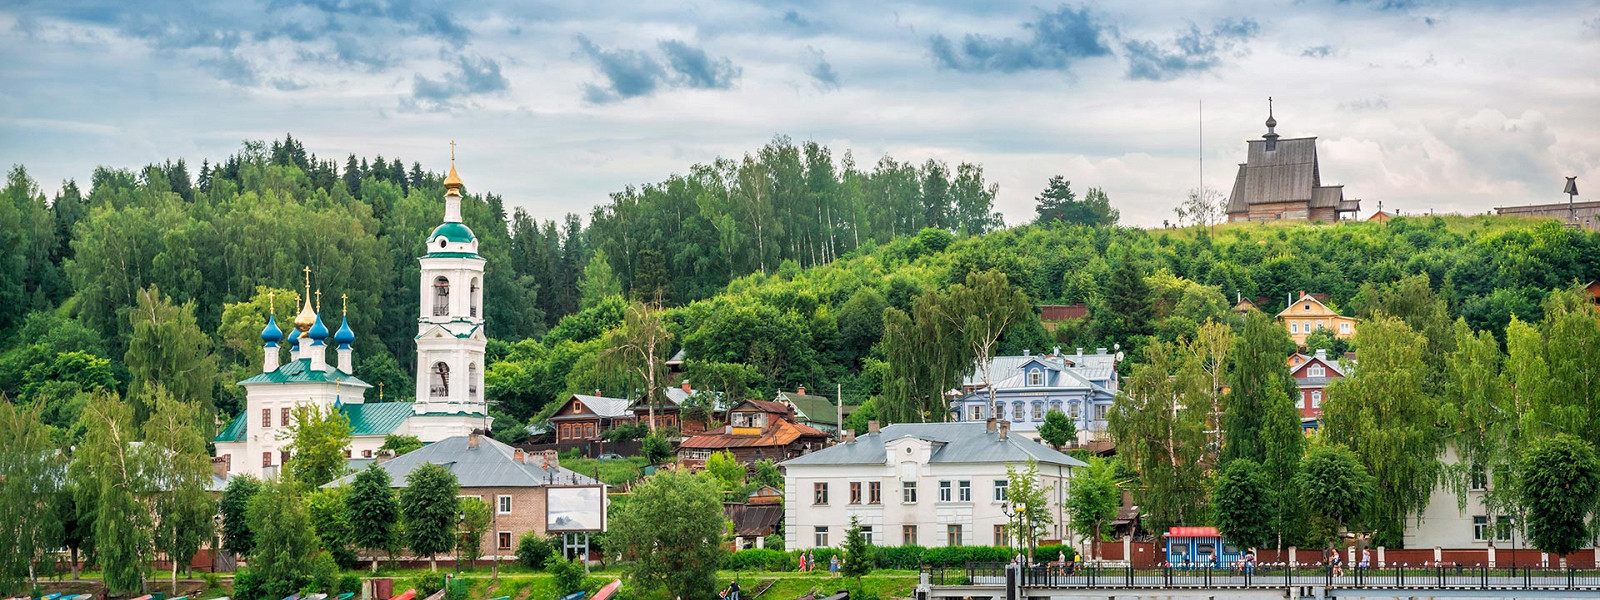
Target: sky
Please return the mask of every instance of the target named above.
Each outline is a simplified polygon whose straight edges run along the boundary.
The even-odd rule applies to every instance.
[[[96,165],[132,168],[166,159],[215,160],[236,151],[244,140],[294,136],[322,157],[383,155],[443,172],[455,139],[460,175],[476,191],[493,191],[541,220],[587,212],[613,192],[687,171],[691,165],[754,151],[777,135],[822,143],[868,167],[886,154],[902,161],[980,164],[1000,191],[995,205],[1009,225],[1031,221],[1035,197],[1053,174],[1066,177],[1077,190],[1103,187],[1126,224],[1159,227],[1190,190],[1202,184],[1228,194],[1247,141],[1263,134],[1269,95],[1283,137],[1318,136],[1321,179],[1362,200],[1363,216],[1377,210],[1483,213],[1495,206],[1565,201],[1563,177],[1578,175],[1580,199],[1600,199],[1600,4],[1593,1],[1388,0],[1035,2],[937,0],[932,2],[582,2],[367,0],[10,0],[0,10],[0,165],[22,164],[52,194],[66,178],[86,184]]]

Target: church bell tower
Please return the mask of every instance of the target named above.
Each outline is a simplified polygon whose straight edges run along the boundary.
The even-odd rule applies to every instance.
[[[418,319],[415,414],[421,419],[413,419],[412,433],[426,442],[466,433],[461,428],[488,427],[483,383],[486,341],[482,303],[486,260],[478,254],[478,240],[461,217],[462,181],[455,170],[454,145],[452,141],[451,167],[446,182],[444,221],[427,237],[427,253],[420,258],[420,315]]]

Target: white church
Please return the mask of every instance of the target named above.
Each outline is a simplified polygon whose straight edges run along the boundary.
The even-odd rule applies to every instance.
[[[247,392],[247,409],[224,428],[214,440],[217,461],[232,474],[250,474],[263,478],[274,478],[286,461],[293,460],[288,449],[294,407],[307,403],[334,407],[349,418],[353,439],[345,455],[351,459],[373,458],[388,434],[407,434],[428,442],[469,434],[476,429],[488,429],[491,423],[482,394],[486,343],[482,305],[482,290],[486,260],[477,254],[478,240],[461,219],[461,182],[453,161],[445,186],[445,221],[428,236],[428,253],[419,259],[421,276],[418,323],[415,402],[364,403],[364,391],[372,386],[354,376],[351,344],[355,338],[345,317],[332,336],[310,301],[309,277],[306,299],[288,334],[289,360],[282,363],[279,342],[285,338],[272,315],[261,335],[265,351],[262,373],[239,382]],[[336,363],[328,362],[328,341],[336,345]]]

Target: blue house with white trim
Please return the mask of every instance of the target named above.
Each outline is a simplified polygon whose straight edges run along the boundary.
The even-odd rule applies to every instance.
[[[1079,347],[1075,354],[1064,354],[1058,346],[1048,355],[997,356],[992,359],[991,372],[995,398],[993,407],[989,406],[989,394],[984,385],[981,365],[963,381],[963,389],[951,391],[959,396],[950,403],[952,421],[985,421],[992,417],[1010,421],[1012,431],[1030,435],[1035,433],[1049,411],[1059,411],[1073,418],[1081,441],[1097,440],[1106,427],[1106,419],[1119,387],[1115,354],[1102,347],[1088,355]]]

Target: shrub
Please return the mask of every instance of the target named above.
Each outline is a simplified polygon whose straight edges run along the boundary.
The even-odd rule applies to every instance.
[[[554,544],[550,539],[530,531],[524,534],[519,541],[517,552],[517,558],[520,563],[531,569],[541,569],[545,567],[547,561],[555,552]]]
[[[1056,561],[1062,552],[1064,552],[1067,560],[1070,561],[1076,560],[1076,550],[1069,546],[1056,544],[1039,546],[1034,549],[1033,555],[1035,562],[1044,563]]]
[[[551,555],[545,566],[546,571],[552,574],[553,581],[558,593],[563,596],[574,593],[583,589],[585,574],[584,565],[576,560],[567,560],[558,555]]]
[[[232,594],[235,599],[242,600],[257,600],[263,596],[261,579],[251,568],[243,568],[236,573],[233,581]]]
[[[358,576],[353,574],[346,574],[339,577],[335,593],[340,594],[349,593],[360,594],[363,580]]]
[[[920,546],[910,545],[912,546],[884,547],[877,548],[875,554],[877,568],[884,569],[917,569],[923,564],[927,550]]]
[[[452,579],[448,585],[447,590],[442,600],[466,600],[467,596],[467,583],[459,579]]]
[[[340,570],[333,556],[328,552],[321,552],[313,560],[311,581],[309,585],[316,591],[331,592],[337,587]]]
[[[444,588],[445,577],[443,573],[424,573],[408,580],[406,584],[410,589],[415,589],[417,592],[416,597],[423,598],[430,596]]]
[[[789,571],[797,568],[798,559],[796,555],[791,555],[780,550],[766,549],[752,549],[738,551],[731,554],[723,569],[738,571],[756,570],[761,571]]]
[[[216,588],[220,585],[221,577],[219,573],[211,572],[202,572],[202,578],[205,584],[208,589]]]

